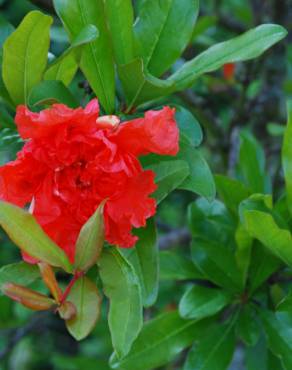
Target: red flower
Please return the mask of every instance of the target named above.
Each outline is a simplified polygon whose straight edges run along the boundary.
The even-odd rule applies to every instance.
[[[103,199],[108,198],[104,213],[106,232],[106,239],[109,243],[123,247],[132,247],[138,238],[131,234],[132,227],[145,226],[146,219],[154,215],[156,207],[155,199],[148,197],[156,188],[154,181],[155,175],[151,170],[144,171],[137,157],[150,153],[166,155],[175,155],[178,150],[178,131],[174,117],[174,110],[166,106],[160,111],[147,111],[144,117],[122,123],[116,116],[99,117],[99,108],[97,100],[93,100],[84,109],[80,108],[73,110],[59,103],[39,113],[30,112],[24,105],[17,108],[16,123],[21,137],[27,141],[15,160],[0,168],[0,198],[22,207],[30,203],[31,211],[45,231],[68,255],[74,261],[75,243],[79,232],[82,226],[93,213]]]
[[[223,74],[225,79],[228,80],[232,80],[234,78],[235,70],[235,64],[233,63],[228,63],[223,66]]]

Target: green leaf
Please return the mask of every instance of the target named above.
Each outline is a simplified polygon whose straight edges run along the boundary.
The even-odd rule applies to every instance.
[[[238,169],[241,177],[248,187],[255,193],[267,193],[271,192],[271,188],[270,179],[269,175],[265,171],[265,155],[264,151],[262,147],[255,137],[251,135],[248,131],[242,131],[240,135],[240,141],[239,160]]]
[[[147,223],[146,228],[141,228],[134,231],[134,235],[138,235],[139,239],[134,248],[128,249],[123,249],[123,253],[127,258],[134,268],[140,281],[140,283],[142,290],[142,297],[143,305],[146,307],[153,305],[157,298],[158,290],[158,272],[159,266],[158,255],[157,234],[156,227],[153,219],[150,219]]]
[[[23,251],[33,257],[54,266],[63,268],[66,272],[72,272],[72,267],[64,251],[55,244],[45,233],[32,215],[20,208],[6,202],[0,201],[0,223],[2,227],[7,233],[13,242]]]
[[[288,265],[292,266],[292,239],[290,231],[285,229],[281,229],[276,223],[273,217],[269,214],[263,212],[257,211],[245,211],[244,214],[245,226],[249,233],[252,237],[257,239],[271,252],[276,256],[283,260]]]
[[[108,320],[110,330],[114,349],[118,357],[123,357],[130,351],[132,344],[137,337],[142,327],[143,321],[142,304],[141,291],[138,278],[132,266],[122,255],[117,248],[113,248],[104,250],[99,261],[100,275],[102,280],[104,293],[110,300],[110,306]]]
[[[203,156],[201,155],[200,151],[190,146],[181,147],[178,158],[185,160],[189,166],[189,175],[179,187],[181,189],[188,190],[194,192],[199,195],[204,197],[211,201],[215,198],[216,192],[215,184],[213,176],[209,167]]]
[[[160,280],[177,280],[200,279],[204,279],[204,277],[200,271],[196,267],[187,257],[181,256],[176,252],[167,251],[163,251],[159,253],[160,265]]]
[[[184,320],[180,318],[177,311],[167,313],[163,314],[150,321],[146,322],[139,336],[135,342],[130,353],[126,357],[119,361],[114,356],[111,360],[111,366],[113,369],[128,370],[152,370],[164,365],[173,360],[182,350],[186,348],[197,338],[201,335],[202,331],[206,329],[207,325],[205,321],[198,322],[194,320]]]
[[[237,267],[234,255],[228,247],[217,242],[206,241],[199,239],[195,239],[192,243],[191,249],[193,262],[194,262],[198,269],[214,283],[222,287],[230,292],[239,292],[243,290],[241,275]]]
[[[27,103],[28,96],[32,88],[38,84],[41,80],[46,66],[50,39],[49,35],[49,31],[53,18],[36,11],[28,13],[16,30],[6,40],[3,47],[3,80],[10,95],[15,104]]]
[[[79,341],[87,337],[94,328],[98,319],[100,315],[101,298],[97,289],[96,285],[90,280],[86,276],[79,278],[72,288],[68,297],[68,301],[74,304],[77,312],[76,316],[72,319],[66,321],[66,325],[69,332],[75,339]]]
[[[216,175],[215,180],[217,191],[220,197],[228,209],[238,218],[238,208],[241,201],[249,197],[251,193],[249,189],[245,185],[239,181],[226,176],[220,175]]]
[[[226,370],[232,359],[235,346],[235,337],[233,328],[235,319],[233,317],[227,324],[217,325],[210,330],[203,337],[196,345],[196,342],[189,353],[185,364],[182,370]]]
[[[44,80],[57,80],[63,82],[65,86],[69,85],[73,78],[78,68],[79,60],[81,56],[81,51],[83,46],[93,41],[97,38],[99,34],[97,28],[92,25],[88,25],[83,28],[79,34],[75,37],[70,46],[61,56],[56,59],[49,65],[47,70],[44,75]]]
[[[248,274],[248,270],[250,262],[252,246],[253,245],[253,241],[252,237],[248,234],[247,230],[240,223],[236,230],[235,234],[235,238],[237,246],[235,253],[235,256],[238,268],[239,268],[242,274],[242,280],[244,285],[245,285],[247,278]]]
[[[134,44],[133,31],[134,15],[133,8],[131,0],[105,0],[105,6],[106,14],[113,44],[113,47],[117,64],[125,64],[133,60],[134,53]]]
[[[64,25],[72,40],[88,25],[94,25],[99,31],[99,37],[87,45],[84,46],[80,63],[81,69],[92,88],[95,94],[99,99],[106,112],[110,113],[114,111],[115,103],[115,91],[114,68],[112,51],[110,37],[107,28],[103,0],[54,0],[54,5],[57,13]]]
[[[28,101],[31,106],[44,105],[48,105],[56,103],[61,103],[65,104],[70,107],[75,108],[79,105],[74,96],[66,86],[60,81],[55,81],[44,81],[34,87],[31,91]]]
[[[24,286],[28,286],[36,280],[40,278],[40,273],[38,267],[35,265],[28,264],[24,262],[19,262],[4,266],[0,268],[0,291],[5,283],[9,283],[20,284]]]
[[[104,218],[103,214],[104,206],[104,202],[102,202],[94,213],[82,227],[76,242],[76,247],[74,267],[77,271],[86,271],[96,263],[101,253],[104,243]]]
[[[229,292],[226,292],[220,289],[213,288],[209,288],[197,285],[192,285],[185,293],[181,299],[179,305],[179,312],[182,317],[186,319],[194,319],[199,320],[206,317],[211,316],[217,313],[223,309],[227,304],[231,302],[232,298]]]
[[[249,305],[244,305],[241,310],[236,325],[236,331],[238,336],[243,340],[246,345],[250,346],[254,346],[258,341],[260,334],[260,327],[258,322],[253,308]]]
[[[144,103],[170,94],[173,90],[174,83],[156,78],[148,73],[144,66],[142,58],[138,58],[126,64],[118,66],[118,70],[119,76],[123,86],[124,91],[128,105],[128,112],[132,108]]]
[[[145,67],[155,76],[161,76],[179,57],[190,41],[199,10],[199,0],[167,0],[161,1],[153,0],[143,1],[141,9],[138,15],[138,19],[134,28],[137,45],[137,51],[138,55],[143,57]]]
[[[162,161],[156,164],[152,165],[148,168],[155,172],[156,176],[155,177],[155,183],[157,184],[158,188],[153,195],[159,204],[166,196],[180,185],[187,177],[189,173],[189,168],[187,163],[181,160],[173,160],[171,161]]]
[[[200,145],[203,139],[203,133],[200,125],[196,118],[193,115],[193,114],[186,109],[180,106],[179,105],[176,109],[176,121],[178,125],[180,133],[180,140],[183,140],[187,142],[194,147],[196,147]]]
[[[175,73],[168,80],[175,82],[177,89],[182,90],[192,85],[197,78],[202,74],[214,71],[218,69],[227,63],[235,63],[252,59],[257,57],[273,45],[282,39],[287,35],[287,31],[282,26],[271,24],[264,24],[228,41],[217,44],[211,47],[190,61],[186,63]]]
[[[261,309],[259,313],[263,323],[265,331],[268,341],[269,347],[274,354],[280,358],[283,366],[285,370],[289,370],[292,369],[292,358],[291,354],[292,350],[292,334],[291,327],[287,327],[284,322],[278,319],[272,312]]]
[[[282,148],[282,161],[284,173],[286,187],[287,197],[287,202],[290,213],[292,216],[292,100],[288,101],[287,108],[288,116],[288,120],[287,125],[284,136],[284,140]]]
[[[284,312],[292,313],[292,291],[290,291],[288,295],[279,303],[277,307],[277,311]]]
[[[14,30],[14,29],[13,25],[6,20],[1,14],[0,16],[0,48],[2,47],[5,41],[11,34]]]

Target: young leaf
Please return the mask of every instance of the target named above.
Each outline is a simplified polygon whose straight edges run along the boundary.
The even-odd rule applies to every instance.
[[[22,285],[27,286],[35,281],[40,278],[40,273],[38,267],[35,265],[28,264],[24,262],[20,262],[12,264],[1,267],[0,272],[0,291],[3,285],[7,283],[21,284]]]
[[[69,332],[75,339],[79,341],[87,337],[94,328],[98,319],[100,315],[101,298],[97,289],[96,285],[90,280],[86,276],[79,278],[73,286],[71,290],[67,300],[75,306],[77,314],[71,319],[66,321],[66,325]]]
[[[105,9],[112,40],[115,57],[117,64],[126,64],[132,60],[134,55],[134,44],[133,31],[134,15],[133,8],[131,0],[105,0]]]
[[[7,233],[13,242],[24,252],[28,254],[32,257],[54,266],[63,268],[66,272],[72,272],[72,267],[64,251],[57,246],[45,233],[32,215],[20,208],[6,202],[0,201],[0,223],[2,227]]]
[[[41,80],[46,66],[50,39],[49,34],[49,30],[52,23],[52,18],[43,14],[38,11],[33,11],[28,13],[16,30],[6,40],[3,47],[3,79],[10,95],[15,104],[27,103],[28,96],[32,88],[38,84]]]
[[[206,241],[198,239],[195,239],[192,244],[192,257],[193,261],[200,271],[213,282],[230,292],[240,292],[243,288],[241,276],[240,272],[237,268],[235,258],[233,254],[228,247],[217,242]]]
[[[149,72],[155,76],[161,76],[179,57],[187,45],[191,38],[192,34],[199,10],[199,0],[167,0],[161,1],[153,0],[143,1],[134,29],[137,42],[137,51],[138,55],[143,57],[145,67]]]
[[[234,63],[249,60],[257,57],[273,45],[282,39],[287,35],[287,31],[282,26],[271,24],[264,24],[246,32],[239,36],[228,41],[217,44],[211,47],[190,61],[186,63],[167,80],[176,82],[176,87],[178,90],[182,90],[192,85],[197,78],[202,74],[214,71],[218,69],[227,63]]]
[[[282,150],[282,160],[285,180],[287,195],[287,202],[290,213],[292,216],[292,100],[288,102],[287,106],[288,116],[288,120],[287,125],[284,136],[284,140]]]
[[[89,219],[82,227],[77,240],[76,245],[75,259],[74,268],[79,271],[86,271],[96,263],[101,253],[103,247],[104,241],[104,220],[103,218],[104,202],[102,202],[94,213]]]
[[[107,28],[104,10],[104,4],[103,0],[54,0],[54,5],[58,15],[62,21],[72,40],[87,26],[91,24],[95,26],[99,31],[99,37],[87,45],[84,46],[80,64],[81,69],[96,95],[107,113],[111,113],[114,109],[115,105],[115,91],[114,68],[111,44],[109,34]]]
[[[218,325],[209,330],[199,342],[194,344],[194,346],[189,353],[188,357],[184,366],[183,370],[226,370],[230,362],[231,362],[235,346],[234,323],[234,317],[226,324]]]
[[[170,161],[164,161],[154,164],[148,168],[156,173],[155,181],[158,187],[154,194],[155,199],[158,203],[162,201],[166,196],[180,185],[187,177],[189,173],[189,168],[187,163],[181,160],[174,160]]]
[[[227,304],[231,302],[232,298],[229,292],[220,289],[214,288],[208,288],[198,285],[194,285],[187,290],[181,299],[179,306],[179,312],[182,317],[186,319],[194,319],[199,320],[206,317],[211,316],[222,310]]]
[[[177,280],[200,279],[204,279],[204,277],[200,271],[196,267],[187,257],[181,256],[176,252],[167,251],[163,251],[159,253],[160,265],[160,280]]]
[[[158,292],[158,271],[159,267],[158,262],[158,256],[157,233],[155,224],[153,219],[150,219],[147,223],[146,228],[142,228],[135,230],[135,235],[139,236],[139,239],[134,248],[128,249],[124,249],[123,252],[129,261],[134,267],[140,282],[142,290],[142,297],[143,305],[146,307],[153,305],[156,300]]]
[[[81,56],[81,51],[83,46],[95,40],[98,36],[98,31],[96,27],[92,25],[88,25],[83,28],[79,34],[75,37],[70,46],[63,54],[52,62],[48,67],[44,75],[44,80],[57,80],[62,82],[66,87],[71,82],[78,68],[79,60]]]
[[[189,346],[195,339],[200,337],[201,333],[208,327],[208,323],[204,321],[198,322],[194,320],[184,320],[180,318],[177,311],[167,313],[163,314],[152,320],[146,322],[140,334],[134,344],[129,354],[124,358],[119,360],[114,356],[111,360],[111,367],[114,369],[141,370],[152,370],[164,365],[173,360],[181,351]]]
[[[38,263],[38,264],[41,274],[43,281],[49,290],[52,296],[54,297],[55,301],[59,303],[61,301],[62,293],[55,276],[55,274],[51,266],[46,263],[42,262]]]
[[[142,327],[143,321],[142,304],[141,291],[138,278],[132,266],[122,255],[117,248],[113,248],[104,250],[98,263],[100,268],[100,274],[102,281],[104,294],[110,299],[110,306],[108,319],[114,350],[119,358],[123,357],[128,354],[134,341],[137,337]]]
[[[51,81],[47,80],[49,81],[44,81],[34,87],[30,92],[28,101],[30,106],[44,105],[48,104],[61,103],[65,104],[70,107],[75,108],[79,105],[74,96],[66,86],[60,81]]]
[[[292,239],[290,231],[285,229],[281,229],[276,223],[272,215],[263,212],[257,211],[245,211],[244,214],[245,226],[249,233],[252,237],[257,239],[267,248],[275,255],[284,261],[287,265],[292,266]]]

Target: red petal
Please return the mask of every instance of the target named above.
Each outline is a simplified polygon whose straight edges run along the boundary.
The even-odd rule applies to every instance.
[[[144,155],[150,153],[154,153],[164,155],[176,155],[179,149],[178,143],[179,137],[179,133],[175,119],[175,110],[165,106],[161,111],[150,111],[146,112],[145,117],[126,122],[120,125],[115,135],[119,146],[125,150],[135,155]]]

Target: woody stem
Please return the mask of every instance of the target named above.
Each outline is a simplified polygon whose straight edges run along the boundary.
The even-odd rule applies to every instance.
[[[69,294],[70,294],[71,290],[78,279],[84,275],[84,272],[75,272],[75,273],[73,277],[66,288],[61,298],[60,303],[61,304],[63,304],[66,300],[67,299]]]

